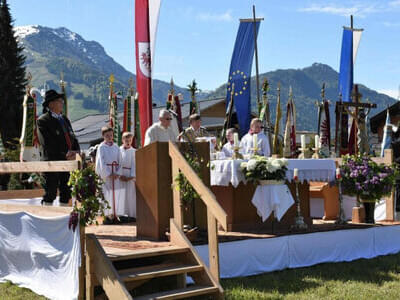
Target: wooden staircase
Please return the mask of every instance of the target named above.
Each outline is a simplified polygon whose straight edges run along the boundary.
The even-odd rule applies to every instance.
[[[87,284],[91,282],[92,286],[87,286],[87,299],[94,299],[93,287],[100,284],[109,299],[181,299],[191,297],[202,296],[202,299],[219,299],[223,290],[219,284],[214,280],[202,261],[196,253],[184,234],[182,233],[179,244],[171,246],[136,250],[127,255],[107,255],[93,234],[86,234],[87,255],[91,261],[87,261]],[[187,285],[186,281],[187,275],[192,278],[193,284]],[[146,285],[147,293],[140,292],[140,287]],[[163,288],[163,281],[167,282],[168,291]],[[179,230],[175,225],[171,223],[174,231]]]
[[[217,228],[217,221],[225,230],[227,226],[227,215],[216,200],[214,195],[196,174],[174,144],[169,141],[169,154],[171,158],[173,178],[180,172],[182,172],[200,196],[207,208],[209,259],[209,267],[207,267],[183,232],[182,209],[179,191],[173,190],[173,208],[174,217],[170,219],[170,241],[173,246],[131,251],[128,255],[107,255],[95,235],[86,233],[86,299],[94,299],[94,287],[100,285],[109,299],[180,299],[199,296],[203,299],[223,299],[223,290],[219,282],[219,262]],[[191,277],[193,284],[187,285],[187,276]]]

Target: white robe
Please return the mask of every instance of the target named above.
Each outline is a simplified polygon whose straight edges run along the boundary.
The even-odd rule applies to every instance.
[[[174,131],[171,126],[167,128],[163,127],[160,122],[156,122],[158,123],[155,123],[150,127],[146,130],[144,146],[150,145],[149,144],[157,141],[162,142],[167,142],[171,140],[171,141],[175,142],[177,139],[177,135]]]
[[[123,211],[123,215],[127,215],[130,217],[136,218],[136,195],[135,180],[130,180],[128,181],[120,181],[121,187],[121,208]],[[136,177],[135,166],[135,153],[136,149],[132,148],[126,149],[122,145],[120,148],[122,159],[121,167],[122,165],[121,175],[127,177]]]
[[[223,152],[226,158],[232,157],[234,152],[233,146],[234,145],[229,142],[225,143],[222,149],[222,153]]]
[[[257,141],[258,155],[265,156],[267,157],[270,156],[270,147],[269,142],[267,136],[263,133],[258,133],[257,136]],[[254,148],[253,141],[253,135],[252,135],[248,133],[241,139],[240,145],[242,154],[252,154],[252,148]]]
[[[111,216],[114,214],[113,207],[113,198],[115,195],[115,213],[117,216],[123,214],[121,203],[121,185],[119,179],[114,179],[114,194],[113,191],[113,179],[109,178],[112,173],[112,168],[111,164],[115,161],[118,165],[114,168],[114,174],[121,175],[121,164],[122,160],[121,153],[119,147],[115,143],[111,146],[107,145],[103,141],[98,148],[96,158],[96,173],[103,179],[104,183],[102,187],[104,196],[108,202],[111,208],[105,210],[105,216]]]

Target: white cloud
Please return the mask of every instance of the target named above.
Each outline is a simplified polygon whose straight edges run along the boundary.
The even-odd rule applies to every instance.
[[[386,21],[382,23],[384,24],[383,25],[387,27],[400,27],[400,22],[390,22]]]
[[[395,1],[391,1],[390,0],[389,5],[393,7],[400,6],[400,0],[393,0]]]
[[[299,11],[304,12],[325,13],[335,15],[344,16],[348,16],[352,15],[360,17],[365,17],[370,14],[378,12],[385,10],[385,8],[378,6],[374,4],[364,4],[360,3],[349,6],[341,6],[334,4],[328,4],[324,5],[320,4],[313,4],[310,6],[298,9]]]
[[[197,15],[197,19],[201,21],[208,21],[227,22],[231,22],[233,19],[232,15],[230,10],[227,11],[219,14],[208,13],[200,13]]]
[[[381,89],[383,90],[378,90],[378,92],[384,94],[393,98],[397,99],[399,95],[399,91],[398,90],[388,89]]]

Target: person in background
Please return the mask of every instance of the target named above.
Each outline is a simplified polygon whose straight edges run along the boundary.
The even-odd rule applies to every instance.
[[[183,131],[179,136],[180,141],[191,142],[191,143],[195,142],[196,138],[201,137],[209,137],[210,135],[204,127],[201,127],[201,119],[200,115],[196,114],[192,114],[189,118],[189,122],[190,126]]]
[[[59,94],[54,90],[48,90],[45,95],[45,100],[43,103],[43,113],[37,121],[38,131],[38,137],[43,150],[43,157],[45,161],[74,160],[76,155],[80,150],[80,147],[74,133],[70,122],[68,118],[62,114],[64,99],[64,94]],[[71,198],[71,190],[68,184],[70,175],[69,172],[44,172],[45,186],[45,194],[42,200],[42,205],[51,205],[55,199],[57,194],[57,188],[60,192],[60,205],[64,206],[68,206]]]
[[[172,117],[168,110],[162,109],[159,114],[159,122],[155,123],[146,130],[144,146],[146,146],[152,143],[157,141],[161,142],[176,141],[176,134],[171,127],[171,123]]]
[[[232,157],[234,150],[233,148],[234,144],[234,133],[237,133],[237,130],[234,128],[230,128],[226,131],[226,135],[227,143],[223,145],[222,150],[222,151],[227,158]]]
[[[252,154],[254,146],[253,141],[254,143],[254,135],[257,135],[257,147],[258,149],[257,154],[263,156],[270,156],[270,147],[268,139],[266,135],[262,131],[262,121],[258,118],[252,118],[250,125],[250,129],[248,133],[241,139],[240,146],[243,154]]]
[[[132,147],[133,138],[133,134],[130,132],[124,132],[122,136],[122,140],[123,144],[120,148],[122,161],[121,162],[122,169],[121,170],[121,175],[119,178],[121,182],[121,196],[120,209],[117,209],[122,211],[124,216],[126,215],[131,218],[136,218],[136,192],[135,183],[136,179],[135,164],[135,155],[136,149]]]
[[[121,165],[122,159],[120,149],[113,141],[113,128],[106,126],[100,129],[104,140],[98,148],[96,156],[96,165],[95,170],[98,175],[103,179],[104,183],[102,187],[104,196],[111,208],[105,210],[106,219],[104,220],[103,224],[110,224],[118,220],[118,215],[122,215],[123,213],[120,208],[121,206],[121,186],[119,178],[121,174]]]

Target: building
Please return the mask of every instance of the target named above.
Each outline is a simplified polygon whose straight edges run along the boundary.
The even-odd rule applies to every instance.
[[[101,128],[109,123],[109,113],[105,114],[96,114],[88,115],[72,122],[72,126],[80,144],[82,150],[87,150],[90,146],[98,143],[102,140],[101,133]],[[222,128],[225,116],[225,98],[216,98],[214,99],[210,99],[198,101],[201,117],[202,115],[202,126],[214,134],[219,133]],[[184,128],[189,126],[189,115],[190,103],[183,103],[181,107],[183,123]],[[160,110],[167,108],[164,106],[157,106],[153,108],[153,122],[157,122]],[[118,115],[118,120],[122,125],[123,115],[122,111]]]

